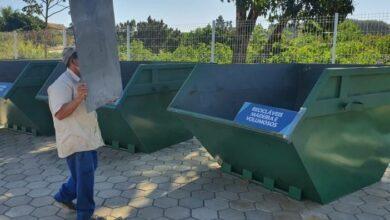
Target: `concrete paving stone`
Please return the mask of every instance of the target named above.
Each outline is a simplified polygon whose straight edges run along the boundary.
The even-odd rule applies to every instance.
[[[389,211],[382,205],[384,204],[378,203],[368,203],[359,207],[364,213],[373,214],[383,216],[389,214]],[[386,202],[389,204],[390,206],[390,202]]]
[[[220,192],[225,191],[225,184],[219,184],[214,182],[212,183],[208,183],[203,185],[203,189],[211,192]]]
[[[123,206],[125,207],[121,207],[112,209],[112,211],[111,216],[115,218],[121,218],[126,219],[131,217],[135,217],[137,214],[137,209],[127,206]]]
[[[54,176],[50,176],[45,179],[45,181],[51,183],[55,182],[64,181],[67,179],[67,176],[59,175],[52,175]]]
[[[163,190],[155,189],[156,190],[151,190],[145,191],[146,193],[146,197],[153,199],[157,199],[165,196],[169,193]]]
[[[207,191],[203,190],[198,190],[196,191],[192,191],[191,193],[191,197],[203,200],[207,200],[215,198],[215,194],[212,192]]]
[[[387,200],[384,198],[376,196],[370,195],[364,195],[359,197],[361,198],[361,199],[367,203],[376,203],[381,202],[385,203]]]
[[[266,212],[273,212],[280,211],[282,210],[279,203],[275,201],[262,201],[260,202],[256,202],[255,205],[256,209],[259,210]]]
[[[229,208],[229,201],[225,199],[219,198],[215,198],[217,199],[205,200],[204,202],[204,206],[207,208],[218,211],[219,210],[221,210]]]
[[[44,188],[36,188],[38,189],[34,189],[30,191],[27,195],[34,198],[45,196],[46,196],[50,195],[53,190],[52,189]]]
[[[11,218],[13,218],[28,215],[34,210],[34,207],[33,207],[29,205],[23,205],[21,206],[13,207],[8,210],[5,214],[7,216]]]
[[[129,170],[130,171],[126,171],[122,173],[123,176],[132,177],[141,176],[142,172],[141,171]]]
[[[102,190],[111,189],[115,186],[114,185],[113,183],[105,182],[101,182],[99,183],[95,183],[94,189],[97,190]]]
[[[100,190],[97,195],[97,196],[101,198],[106,199],[118,196],[121,194],[121,191],[114,189],[103,189],[105,190]]]
[[[192,217],[203,220],[209,220],[216,219],[218,218],[218,214],[217,211],[206,208],[202,207],[204,208],[200,208],[194,209],[192,211]]]
[[[154,219],[163,216],[164,210],[160,208],[156,207],[145,207],[147,208],[143,208],[138,211],[138,215],[137,216],[142,218],[149,219]]]
[[[339,220],[355,220],[357,219],[354,215],[350,214],[343,213],[334,211],[335,212],[330,212],[326,215],[328,215],[330,219]]]
[[[13,175],[23,173],[24,170],[20,168],[18,169],[8,169],[2,172],[3,175]]]
[[[53,197],[49,196],[43,196],[45,197],[40,197],[32,199],[32,202],[31,200],[30,205],[34,206],[35,207],[40,207],[50,205],[54,203],[54,201]]]
[[[349,204],[357,206],[362,205],[366,202],[364,201],[359,197],[354,194],[350,194],[350,195],[345,196],[339,199],[339,202],[342,203]]]
[[[12,197],[5,202],[4,204],[10,207],[14,207],[18,206],[25,205],[29,204],[32,199],[31,197],[27,196],[15,196],[17,197]]]
[[[51,205],[46,206],[40,207],[34,210],[34,211],[30,214],[39,218],[50,216],[52,216],[56,214],[58,212],[59,208],[55,206]]]
[[[215,195],[216,193],[216,198],[224,198],[230,200],[238,200],[239,198],[239,197],[238,193],[228,192],[229,191],[224,191],[222,192],[216,192]]]
[[[180,177],[175,177],[173,178],[173,182],[180,184],[187,184],[191,182],[192,182],[192,178],[191,177],[183,176],[178,176]]]
[[[16,196],[26,195],[26,194],[31,190],[27,188],[14,188],[9,190],[4,194],[9,197]]]
[[[126,182],[128,179],[128,177],[122,176],[115,176],[113,177],[109,177],[107,181],[111,183],[119,183]]]
[[[149,170],[143,171],[141,175],[147,177],[151,178],[153,177],[157,177],[161,176],[161,172],[160,172],[153,170],[153,167],[152,170]]]
[[[66,181],[62,181],[58,182],[51,183],[46,187],[49,189],[51,189],[55,191],[59,190],[60,188]]]
[[[127,198],[132,199],[141,197],[145,197],[149,195],[150,192],[145,191],[137,189],[132,189],[128,190],[122,191],[121,196]]]
[[[202,189],[202,184],[199,184],[195,182],[193,182],[188,184],[187,184],[182,187],[181,188],[181,189],[186,190],[191,192],[193,191],[197,191]]]
[[[320,213],[313,211],[305,211],[300,214],[302,219],[305,220],[329,220],[329,218],[326,214]]]
[[[180,207],[172,207],[165,210],[165,216],[171,219],[177,220],[182,219],[189,217],[190,217],[190,210],[188,208]]]
[[[179,204],[180,206],[192,209],[194,209],[198,208],[203,207],[204,203],[203,200],[191,197],[187,198],[184,198],[179,200]]]
[[[286,200],[280,201],[279,203],[282,209],[286,211],[294,211],[298,212],[306,208],[304,203],[302,202],[290,199],[288,199]]]
[[[244,212],[247,211],[255,210],[255,204],[252,202],[247,200],[243,200],[242,199],[238,200],[230,201],[230,207],[233,209]]]
[[[41,218],[38,219],[42,220],[62,220],[64,219],[58,216],[54,216],[56,215],[52,216],[49,216]]]
[[[273,219],[276,220],[301,220],[301,216],[297,213],[296,212],[280,211],[281,212],[277,212],[273,213]]]
[[[185,190],[179,189],[173,191],[168,193],[167,196],[174,199],[180,199],[188,197],[190,197],[191,193]]]
[[[32,182],[28,183],[25,187],[29,188],[30,189],[45,188],[47,186],[48,186],[49,183],[45,181],[35,181],[37,182]]]
[[[385,190],[376,188],[369,187],[371,188],[368,188],[362,189],[369,195],[375,196],[383,198],[388,198],[390,197],[390,193]]]
[[[149,198],[144,197],[141,197],[133,199],[128,203],[128,205],[133,207],[136,208],[142,208],[150,206],[153,204],[153,200]]]
[[[8,207],[2,204],[0,204],[0,215],[4,214],[7,210],[9,210],[10,207]]]
[[[25,181],[29,182],[42,181],[44,180],[44,177],[40,175],[33,175],[31,176],[27,176],[25,179]]]
[[[225,209],[218,212],[219,213],[219,217],[220,219],[229,220],[245,220],[246,218],[244,213],[236,210],[229,209]]]
[[[248,190],[247,185],[233,184],[225,186],[225,188],[226,190],[234,193],[238,193],[247,192]]]
[[[114,184],[113,188],[119,190],[123,191],[133,189],[137,186],[136,185],[135,183],[125,182],[120,182],[122,183],[118,183]]]
[[[158,184],[158,189],[167,191],[171,192],[179,189],[183,189],[182,187],[186,186],[182,184],[173,183],[167,182],[169,183],[164,183]]]
[[[103,176],[110,177],[118,176],[121,175],[121,172],[113,170],[113,167],[112,170],[109,170],[101,172],[102,177]]]
[[[121,197],[112,197],[114,198],[110,198],[106,199],[103,205],[106,207],[113,208],[117,208],[127,206],[127,205],[129,201],[129,199]]]
[[[167,208],[173,207],[178,205],[178,200],[176,199],[171,198],[167,197],[160,197],[162,198],[155,199],[153,205],[157,207],[164,208],[164,209]]]
[[[99,175],[95,175],[95,184],[98,183],[106,181],[108,178],[109,177]]]
[[[159,177],[154,177],[150,178],[150,182],[157,184],[166,183],[170,181],[170,177],[166,176],[157,176]]]
[[[246,200],[254,202],[257,202],[264,201],[263,194],[263,193],[255,191],[248,191],[250,192],[239,193],[240,200],[241,199]]]
[[[362,212],[358,207],[353,205],[341,203],[342,204],[337,204],[333,205],[333,208],[337,211],[344,213],[351,214],[358,214]]]
[[[140,176],[136,176],[134,177],[130,177],[128,181],[128,182],[137,183],[137,184],[145,181],[148,181],[149,178],[148,177]]]
[[[94,215],[101,217],[107,217],[111,215],[113,211],[113,209],[106,207],[97,207],[95,210]]]
[[[362,214],[358,214],[356,215],[357,219],[362,220],[383,220],[384,218],[380,216],[372,214],[366,213],[360,213]]]
[[[136,188],[142,190],[146,191],[149,190],[153,190],[158,188],[158,185],[154,183],[148,182],[143,182],[138,184],[137,184]]]
[[[18,181],[14,181],[8,182],[8,183],[4,185],[4,187],[9,189],[20,188],[25,187],[28,183],[28,182],[24,180],[20,180]]]
[[[13,220],[35,220],[39,219],[30,215],[24,215],[26,216],[21,216],[14,218],[11,219]]]
[[[272,220],[272,213],[268,212],[266,212],[258,210],[253,210],[255,211],[251,211],[245,212],[246,219],[249,220]],[[315,218],[311,220],[320,220]]]

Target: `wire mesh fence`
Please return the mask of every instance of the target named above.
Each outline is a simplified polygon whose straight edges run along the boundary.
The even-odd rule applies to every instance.
[[[265,19],[260,19],[256,22],[227,22],[222,19],[218,19],[208,24],[197,24],[168,26],[162,22],[141,22],[137,24],[121,24],[117,26],[118,51],[121,60],[146,61],[210,62],[221,63],[349,63],[372,64],[390,64],[390,13],[346,16],[339,15],[311,18],[294,18],[270,22]],[[61,59],[61,52],[65,46],[75,44],[71,28],[66,30],[56,30],[4,33],[0,33],[0,59]]]

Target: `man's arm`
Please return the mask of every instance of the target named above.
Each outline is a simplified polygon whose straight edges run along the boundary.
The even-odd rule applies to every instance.
[[[77,91],[76,97],[71,101],[62,105],[62,107],[55,113],[55,117],[59,120],[62,120],[70,116],[78,107],[85,99],[87,95],[88,90],[86,85],[87,84],[83,83],[78,86]]]
[[[56,112],[55,116],[58,120],[62,120],[68,117],[69,116],[76,110],[83,100],[84,99],[78,99],[79,98],[72,100],[73,101],[67,103],[62,106],[60,110]]]

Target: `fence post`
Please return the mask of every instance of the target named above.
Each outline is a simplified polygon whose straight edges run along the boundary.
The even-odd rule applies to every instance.
[[[337,39],[338,30],[339,14],[337,13],[335,13],[334,20],[334,24],[333,39],[332,48],[332,52],[331,57],[332,55],[332,61],[331,59],[332,64],[335,64],[336,62],[336,57],[337,53],[336,55]]]
[[[130,43],[131,37],[131,31],[129,23],[127,26],[127,40],[126,38],[127,46],[127,58],[129,62],[131,59],[131,51],[130,53],[131,47],[131,41]]]
[[[213,20],[212,25],[212,32],[211,47],[211,56],[210,61],[211,63],[215,63],[215,45],[216,29],[216,22],[217,21]]]
[[[63,47],[66,48],[67,46],[67,32],[65,27],[62,31],[63,37]]]
[[[14,31],[13,34],[13,39],[14,43],[13,45],[14,59],[18,59],[18,36],[17,31]]]

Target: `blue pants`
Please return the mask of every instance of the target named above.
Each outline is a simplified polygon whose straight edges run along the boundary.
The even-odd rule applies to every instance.
[[[71,155],[66,158],[67,163],[71,174],[67,182],[63,184],[60,190],[54,197],[58,202],[64,202],[66,203],[71,202],[75,199],[77,199],[77,205],[76,203],[77,213],[77,220],[89,220],[93,214],[95,208],[94,195],[94,173],[97,167],[97,151],[88,151],[86,152],[78,152]]]

